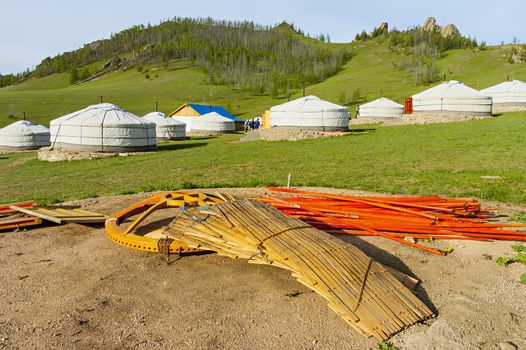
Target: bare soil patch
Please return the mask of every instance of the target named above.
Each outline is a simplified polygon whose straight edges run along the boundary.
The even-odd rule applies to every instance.
[[[491,117],[485,117],[469,115],[450,115],[428,114],[420,114],[416,115],[404,115],[399,118],[382,119],[364,118],[352,119],[350,122],[351,125],[378,124],[385,126],[400,125],[429,124],[444,123],[457,122],[489,118]]]
[[[504,105],[494,104],[492,108],[492,112],[495,114],[510,112],[513,112],[522,111],[526,110],[526,104],[508,105]]]
[[[350,135],[350,132],[332,131],[303,130],[282,129],[271,128],[273,129],[261,129],[249,131],[247,135],[239,141],[252,141],[256,140],[273,141],[292,141],[305,140],[319,138],[338,137]]]
[[[63,226],[48,225],[37,229],[0,233],[0,349],[285,349],[376,349],[376,342],[358,334],[325,305],[321,297],[296,282],[287,271],[269,266],[252,265],[243,260],[233,260],[212,254],[199,254],[179,258],[172,256],[168,266],[164,256],[134,250],[119,246],[107,239],[102,226],[93,227],[72,224]],[[344,240],[356,245],[378,261],[420,278],[422,282],[416,293],[439,315],[425,323],[408,328],[390,341],[401,349],[498,349],[501,342],[509,341],[523,349],[526,345],[526,287],[518,282],[519,274],[526,272],[526,266],[517,263],[505,268],[495,263],[495,257],[512,255],[511,242],[497,242],[435,241],[427,244],[437,248],[452,247],[456,251],[445,257],[440,257],[379,238],[341,236]],[[111,214],[151,195],[149,193],[74,201],[87,209]],[[150,229],[165,224],[174,216],[172,211],[160,211],[145,223]],[[525,208],[497,203],[484,203],[492,207],[499,207],[503,213],[512,213]],[[227,189],[239,196],[252,196],[254,192],[248,189]],[[370,192],[329,189],[333,192],[366,195]],[[483,254],[492,254],[493,260],[484,260]]]
[[[13,148],[5,147],[0,147],[0,155],[6,154],[17,153],[27,153],[36,152],[36,150],[25,150]]]
[[[79,152],[66,150],[59,148],[44,147],[38,150],[38,158],[39,160],[51,162],[62,161],[83,160],[124,156],[136,155],[141,154],[150,153],[152,152],[131,152],[119,153],[97,152]]]

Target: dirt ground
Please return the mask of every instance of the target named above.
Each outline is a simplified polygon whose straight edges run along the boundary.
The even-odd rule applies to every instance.
[[[48,225],[37,229],[0,233],[0,349],[377,349],[376,340],[362,337],[328,308],[322,298],[297,282],[287,271],[274,267],[248,264],[245,260],[233,260],[212,254],[202,254],[183,257],[172,256],[168,265],[164,256],[134,250],[117,245],[107,239],[102,226],[93,227],[71,224],[63,226]],[[423,280],[416,293],[437,313],[437,317],[403,331],[389,341],[400,349],[501,349],[501,342],[510,341],[521,350],[526,349],[526,286],[518,282],[520,274],[526,272],[526,265],[514,264],[506,268],[495,263],[496,256],[512,256],[511,242],[478,242],[452,241],[426,243],[435,247],[451,247],[455,249],[451,255],[440,257],[379,238],[362,238],[342,236],[344,240],[356,245],[377,260]],[[85,208],[109,214],[114,213],[150,195],[137,194],[79,201]],[[169,222],[172,211],[157,212],[146,225],[153,227]],[[498,206],[507,214],[522,208],[493,203],[484,203],[492,207]],[[492,254],[493,260],[484,260],[483,254]],[[246,195],[248,191],[232,190],[239,195]],[[356,191],[339,191],[343,193],[364,194]],[[286,295],[296,291],[301,293],[295,297]]]
[[[91,152],[79,152],[66,150],[59,148],[43,147],[38,150],[38,159],[42,161],[54,162],[59,161],[84,160],[93,159],[114,157],[119,156],[123,157],[135,155],[142,155],[146,153],[151,153],[154,151],[144,152],[133,152],[113,153]]]
[[[364,118],[352,119],[350,122],[351,125],[378,124],[385,126],[402,125],[425,124],[445,123],[466,121],[483,119],[490,117],[486,117],[467,115],[451,115],[429,114],[414,114],[410,115],[404,115],[399,118],[379,118],[375,119],[371,118]]]
[[[4,147],[0,147],[0,155],[6,154],[17,153],[24,153],[35,152],[35,150],[19,150],[11,148]]]
[[[319,138],[323,138],[338,137],[350,135],[350,132],[332,131],[322,131],[303,129],[305,130],[285,129],[276,128],[268,129],[263,128],[249,131],[240,141],[241,142],[261,140],[268,141],[295,141]]]

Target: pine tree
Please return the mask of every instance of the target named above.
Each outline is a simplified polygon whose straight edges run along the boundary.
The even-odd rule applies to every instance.
[[[79,75],[79,80],[82,81],[88,79],[91,75],[88,67],[86,66],[84,66],[80,72]]]
[[[69,79],[70,84],[72,85],[79,81],[79,74],[78,69],[76,65],[72,65],[70,68],[70,72]]]

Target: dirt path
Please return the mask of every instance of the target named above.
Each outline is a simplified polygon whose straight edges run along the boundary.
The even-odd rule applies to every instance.
[[[13,233],[0,233],[0,349],[286,349],[376,349],[376,342],[358,334],[326,306],[321,297],[299,284],[284,270],[206,254],[184,257],[167,265],[164,257],[118,246],[106,238],[102,227],[94,228],[71,224],[64,226],[51,226]],[[495,257],[511,255],[510,243],[450,242],[430,243],[439,247],[452,247],[456,250],[449,256],[439,257],[377,238],[342,237],[378,260],[423,279],[418,295],[438,312],[438,317],[404,331],[390,341],[401,349],[499,349],[499,342],[511,341],[522,350],[526,344],[526,286],[518,284],[518,276],[526,270],[526,266],[517,264],[505,268],[481,256],[485,253]],[[149,196],[145,194],[81,200],[84,207],[110,214]],[[170,213],[158,213],[152,220],[163,219]],[[302,293],[295,297],[285,296],[294,291]],[[236,190],[237,194],[246,195],[248,191]]]
[[[0,166],[0,171],[4,172],[15,168],[15,167],[19,166],[32,159],[33,159],[37,158],[35,157],[27,156],[29,157],[24,157],[17,159],[16,159],[13,161]]]

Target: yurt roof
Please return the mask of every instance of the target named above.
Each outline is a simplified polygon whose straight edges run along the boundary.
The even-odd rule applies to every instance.
[[[204,118],[210,121],[227,122],[233,122],[232,120],[223,116],[216,112],[211,112],[202,115],[199,117],[195,117],[198,118]]]
[[[283,112],[291,111],[298,112],[296,111],[309,112],[322,111],[335,110],[339,110],[346,109],[346,107],[335,104],[321,99],[316,96],[311,95],[294,100],[283,104],[272,107],[270,111],[285,111]]]
[[[44,134],[49,134],[49,129],[42,125],[35,125],[29,121],[23,120],[22,121],[18,121],[11,124],[5,127],[0,129],[0,135],[23,135]]]
[[[511,93],[517,93],[519,92],[526,93],[526,83],[519,80],[515,80],[511,81],[508,81],[489,87],[480,91],[483,93],[488,94]]]
[[[453,80],[445,82],[426,90],[412,96],[413,99],[423,99],[442,98],[446,97],[451,98],[467,98],[474,97],[478,98],[483,97],[489,97],[481,92],[477,90],[465,85],[458,81]]]
[[[169,114],[170,117],[176,117],[179,115],[176,115],[179,111],[188,106],[200,115],[203,115],[212,112],[216,112],[221,115],[233,121],[238,122],[243,122],[245,121],[234,116],[223,107],[220,106],[204,105],[192,103],[185,103],[178,108],[174,111]]]
[[[88,126],[92,125],[101,126],[101,125],[108,126],[135,126],[149,124],[153,123],[140,117],[130,112],[129,112],[118,106],[108,103],[103,103],[101,104],[91,105],[83,109],[66,115],[51,121],[51,124],[62,125]]]
[[[186,124],[182,122],[167,116],[163,113],[159,112],[152,112],[147,114],[143,117],[143,118],[158,125],[170,125],[168,126],[178,125],[182,126]]]
[[[404,106],[384,97],[375,100],[364,104],[359,107],[361,108],[404,108]]]

